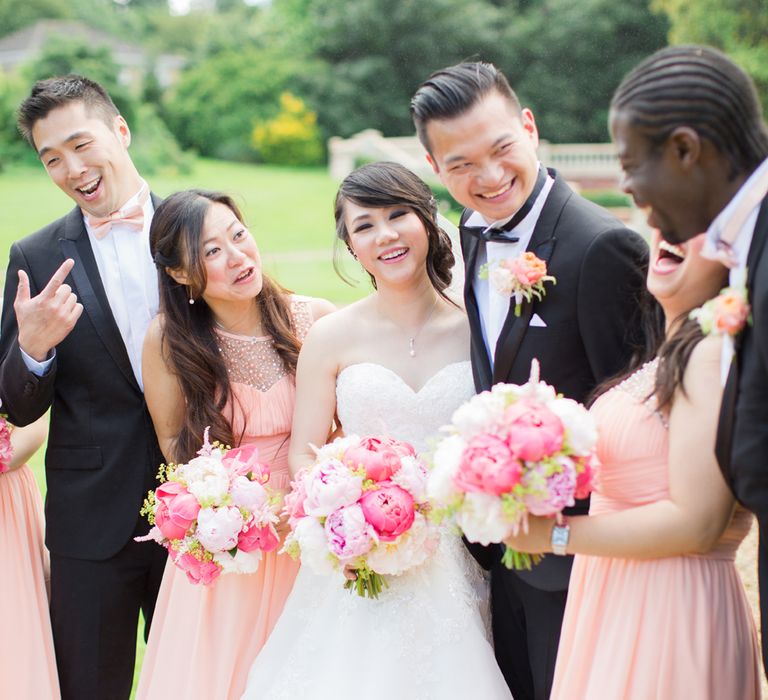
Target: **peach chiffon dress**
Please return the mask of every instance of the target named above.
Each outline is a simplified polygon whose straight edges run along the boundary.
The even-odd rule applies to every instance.
[[[60,698],[60,694],[50,621],[46,582],[48,568],[48,554],[44,544],[44,520],[42,502],[32,471],[24,465],[0,476],[0,698],[17,699],[52,700]]]
[[[727,529],[711,553],[650,560],[635,560],[576,555],[572,571],[551,700],[727,700],[752,700],[761,696],[758,643],[753,618],[734,561],[735,551],[750,529],[751,515],[739,507]],[[590,515],[614,512],[668,498],[668,432],[663,418],[646,398],[652,390],[657,365],[654,361],[597,400],[592,409],[599,426],[598,454],[603,464],[599,488],[592,496]]]
[[[163,577],[136,696],[138,700],[226,700],[240,697],[245,688],[249,666],[267,639],[281,612],[300,566],[287,555],[274,551],[264,555],[255,574],[222,574],[211,586],[195,585],[169,560]],[[232,388],[234,412],[233,431],[235,435],[243,434],[242,443],[257,443],[261,457],[271,467],[270,485],[283,492],[288,492],[290,481],[287,458],[295,394],[294,377],[287,374],[270,338],[240,336],[218,330],[220,349],[227,365]],[[295,326],[299,337],[303,337],[311,324],[311,313],[308,301],[294,298],[292,305]]]

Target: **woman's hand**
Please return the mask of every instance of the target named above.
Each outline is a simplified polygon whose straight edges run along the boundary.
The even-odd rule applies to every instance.
[[[516,551],[534,554],[545,554],[551,552],[551,534],[555,523],[555,519],[550,517],[532,516],[528,516],[528,522],[527,533],[523,531],[522,526],[518,535],[507,538],[504,542],[508,547]]]
[[[357,581],[357,575],[356,570],[348,565],[346,565],[343,570],[344,577],[349,581]]]

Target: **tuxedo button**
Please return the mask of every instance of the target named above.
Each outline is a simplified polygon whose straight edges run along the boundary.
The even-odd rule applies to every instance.
[[[29,381],[24,384],[23,392],[25,396],[30,396],[34,393],[35,387],[33,382]]]

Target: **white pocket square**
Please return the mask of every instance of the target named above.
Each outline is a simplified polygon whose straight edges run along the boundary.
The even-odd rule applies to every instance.
[[[545,322],[543,320],[538,314],[534,313],[530,319],[529,326],[534,327],[543,327],[541,328],[547,327]]]

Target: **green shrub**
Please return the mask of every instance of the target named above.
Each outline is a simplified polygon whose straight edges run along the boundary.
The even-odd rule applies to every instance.
[[[272,164],[291,165],[318,165],[323,159],[323,147],[315,113],[308,109],[303,100],[287,91],[280,94],[280,110],[274,118],[256,124],[252,136],[252,142],[263,162]]]
[[[155,106],[148,104],[142,104],[136,111],[137,120],[132,127],[132,135],[131,156],[139,171],[145,175],[160,174],[168,176],[174,176],[182,174],[189,174],[193,168],[194,158],[192,154],[183,152],[167,127],[158,115]]]

